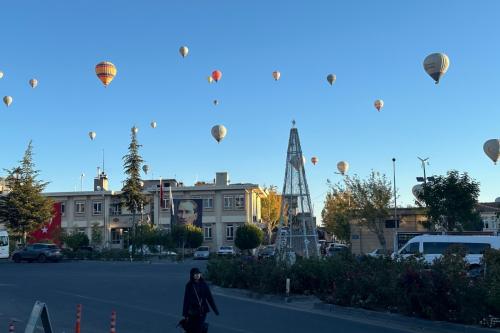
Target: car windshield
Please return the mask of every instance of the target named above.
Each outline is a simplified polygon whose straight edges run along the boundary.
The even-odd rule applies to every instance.
[[[200,247],[199,246],[198,251],[208,251],[208,247]]]
[[[224,246],[219,249],[223,250],[232,250],[232,247]]]

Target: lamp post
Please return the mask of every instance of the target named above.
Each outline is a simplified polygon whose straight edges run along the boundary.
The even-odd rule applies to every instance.
[[[396,164],[395,166],[396,159],[392,157],[393,167],[393,172],[394,192],[394,236],[393,251],[396,252],[397,248],[397,231],[398,227],[397,212],[397,201],[396,182]]]

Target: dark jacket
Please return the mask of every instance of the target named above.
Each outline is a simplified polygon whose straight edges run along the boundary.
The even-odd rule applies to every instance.
[[[201,277],[198,282],[194,281],[193,277],[191,277],[190,281],[186,284],[184,298],[182,315],[185,317],[191,316],[194,314],[205,314],[211,311],[210,310],[208,305],[208,303],[217,316],[219,313],[209,288],[205,281]],[[201,309],[198,301],[198,297],[201,303]],[[197,295],[195,292],[196,289]]]

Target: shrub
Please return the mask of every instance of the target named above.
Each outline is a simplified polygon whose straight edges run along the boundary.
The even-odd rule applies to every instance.
[[[263,235],[263,231],[253,224],[245,223],[242,227],[237,228],[235,238],[235,246],[239,248],[239,249],[243,251],[247,250],[249,251],[258,247],[262,243],[264,234]]]

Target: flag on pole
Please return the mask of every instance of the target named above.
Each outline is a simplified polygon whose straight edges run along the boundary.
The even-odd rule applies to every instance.
[[[173,215],[175,214],[174,209],[173,197],[172,195],[171,186],[169,183],[169,190],[170,202],[171,214]]]
[[[163,188],[162,179],[160,176],[160,200],[159,207],[164,208],[163,205]]]

